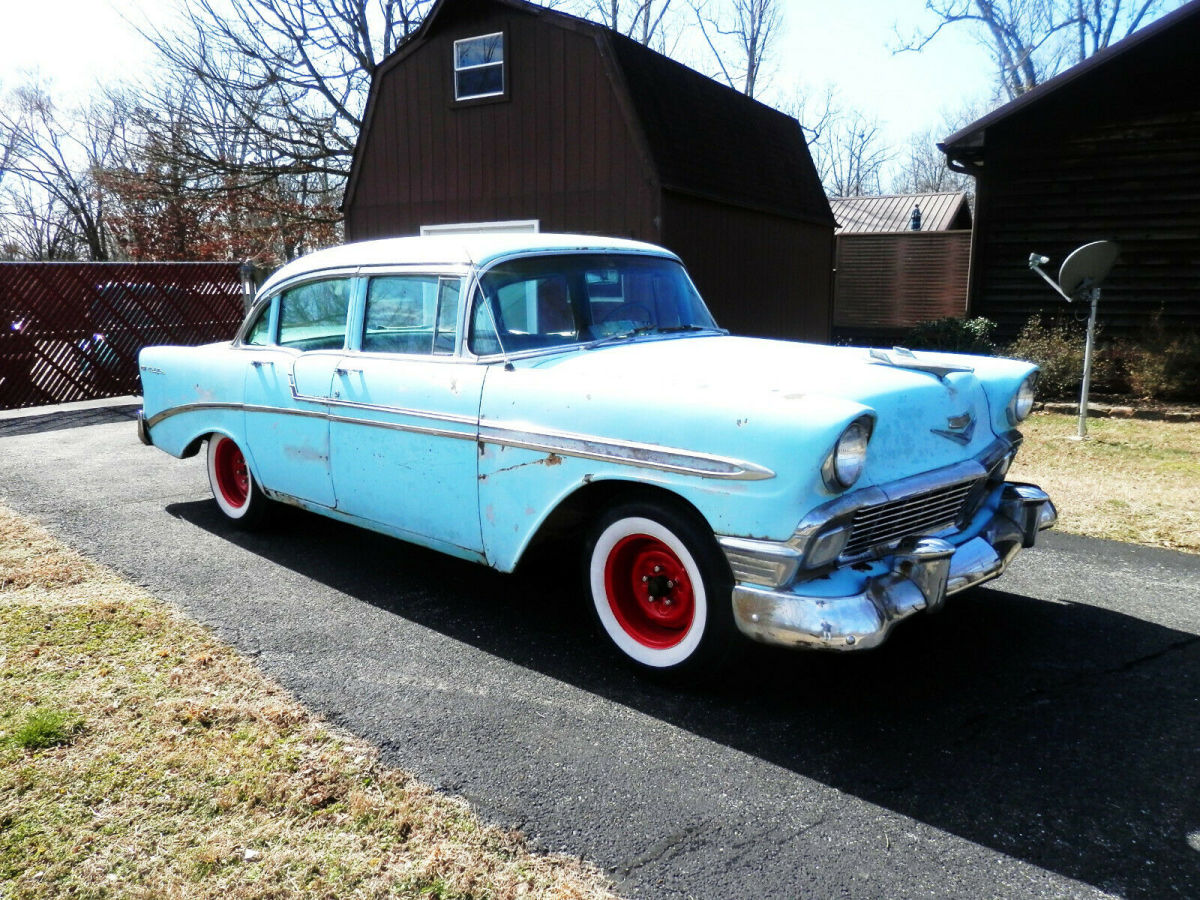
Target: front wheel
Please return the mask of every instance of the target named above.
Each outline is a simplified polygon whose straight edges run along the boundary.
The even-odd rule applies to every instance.
[[[213,434],[208,440],[207,467],[210,486],[218,507],[225,517],[242,528],[251,529],[263,525],[266,519],[270,502],[256,483],[241,449],[235,441],[225,435]]]
[[[711,533],[692,516],[667,504],[635,502],[611,508],[592,528],[587,546],[586,572],[594,613],[603,632],[626,657],[640,667],[663,672],[693,672],[724,660],[738,639],[732,617],[731,580],[728,567]]]

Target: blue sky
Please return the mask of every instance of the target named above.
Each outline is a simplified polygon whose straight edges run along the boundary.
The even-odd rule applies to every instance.
[[[969,102],[986,102],[992,91],[992,70],[989,58],[965,30],[949,29],[922,53],[893,54],[896,26],[906,33],[926,21],[922,0],[783,0],[784,30],[777,46],[777,69],[765,99],[790,99],[800,87],[820,93],[828,83],[837,87],[842,104],[880,118],[890,139],[898,145],[912,132],[939,124],[947,111],[956,111]],[[158,17],[169,4],[152,0],[2,0],[4,28],[0,29],[0,86],[15,85],[23,69],[35,68],[54,79],[65,99],[81,96],[99,80],[136,79],[148,65],[151,57],[142,40],[120,15],[137,18],[143,8]]]

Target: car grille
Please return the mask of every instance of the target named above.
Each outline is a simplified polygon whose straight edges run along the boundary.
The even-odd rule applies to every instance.
[[[857,556],[875,547],[894,543],[905,537],[935,534],[955,524],[979,479],[973,479],[904,498],[858,509],[853,518],[850,537],[842,554],[843,558]]]

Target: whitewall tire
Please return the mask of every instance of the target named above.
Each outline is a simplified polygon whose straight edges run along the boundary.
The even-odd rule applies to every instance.
[[[710,532],[692,516],[667,504],[636,502],[611,508],[593,527],[587,544],[586,579],[595,617],[603,633],[624,656],[639,667],[664,672],[690,670],[708,664],[728,650],[732,639],[731,579],[728,568]]]
[[[242,450],[234,440],[225,435],[214,434],[209,437],[207,455],[207,468],[210,487],[217,505],[226,518],[242,527],[251,528],[261,524],[265,518],[269,501],[261,492],[249,468]]]

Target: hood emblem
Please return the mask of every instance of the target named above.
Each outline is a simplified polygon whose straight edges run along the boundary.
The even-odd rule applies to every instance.
[[[975,420],[973,415],[968,411],[960,415],[947,417],[948,429],[931,429],[931,433],[941,436],[965,446],[970,443],[975,427]]]

